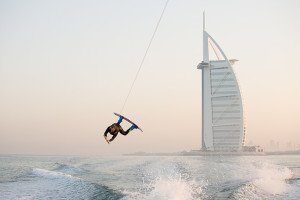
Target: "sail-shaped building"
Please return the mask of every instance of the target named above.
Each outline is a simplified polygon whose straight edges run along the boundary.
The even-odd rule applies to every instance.
[[[202,71],[202,150],[211,151],[228,152],[242,151],[242,147],[244,143],[245,131],[242,99],[240,89],[234,72],[232,66],[236,60],[235,59],[229,60],[226,56],[223,51],[213,38],[205,31],[205,16],[203,16],[203,61],[196,67]],[[213,54],[218,59],[213,59]]]

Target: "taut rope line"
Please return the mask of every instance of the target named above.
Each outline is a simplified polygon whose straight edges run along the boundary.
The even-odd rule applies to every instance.
[[[120,112],[122,114],[123,111],[126,105],[128,99],[131,93],[138,76],[140,71],[142,67],[149,50],[156,33],[158,29],[160,23],[163,17],[165,11],[168,4],[169,0],[166,0],[166,2],[163,9],[159,19],[157,23],[151,38],[145,52],[138,69],[137,73],[136,73],[133,81],[130,88],[128,93],[123,104],[122,108]]]

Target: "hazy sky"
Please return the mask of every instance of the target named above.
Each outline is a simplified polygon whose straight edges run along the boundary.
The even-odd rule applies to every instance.
[[[112,112],[119,112],[164,4],[166,0],[118,0],[86,1],[22,1],[0,0],[0,153],[65,154],[117,154],[137,151],[158,152],[168,152],[195,149],[199,148],[201,143],[201,71],[196,69],[197,64],[202,61],[202,10],[206,11],[206,29],[219,44],[229,58],[235,58],[240,61],[234,66],[242,91],[245,105],[247,132],[246,143],[251,141],[255,144],[265,145],[272,139],[284,145],[289,141],[300,145],[300,36],[300,1],[285,0],[253,1],[171,0],[144,65],[125,109],[125,115],[144,128],[144,133],[135,131],[126,137],[119,135],[112,144],[107,145],[103,138],[104,129],[118,119]],[[124,123],[125,129],[130,125]]]

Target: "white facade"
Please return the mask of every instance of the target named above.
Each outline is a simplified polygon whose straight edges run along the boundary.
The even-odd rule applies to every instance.
[[[203,61],[198,65],[198,69],[202,69],[202,149],[212,151],[241,151],[244,141],[245,131],[244,127],[243,110],[242,100],[238,83],[234,72],[231,65],[237,60],[228,60],[226,56],[222,50],[212,37],[203,29]],[[217,60],[211,60],[210,57],[209,44],[218,58]]]

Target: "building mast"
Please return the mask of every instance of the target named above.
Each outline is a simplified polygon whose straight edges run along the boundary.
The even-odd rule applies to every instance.
[[[202,70],[202,150],[214,150],[210,147],[212,147],[212,138],[208,133],[212,132],[211,123],[212,125],[211,116],[211,102],[209,94],[211,93],[210,78],[209,60],[208,39],[208,35],[206,31],[205,30],[205,12],[203,12],[203,60],[198,67],[198,68]]]

